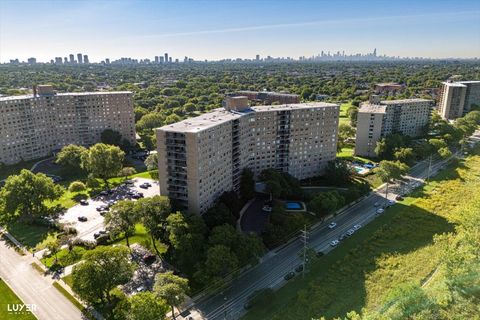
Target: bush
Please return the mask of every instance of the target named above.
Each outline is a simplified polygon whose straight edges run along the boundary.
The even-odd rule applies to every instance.
[[[100,183],[99,182],[96,178],[90,177],[87,179],[86,186],[90,188],[95,189],[100,187]]]
[[[85,184],[80,181],[74,181],[69,185],[68,190],[71,192],[81,192],[86,190],[86,188]]]

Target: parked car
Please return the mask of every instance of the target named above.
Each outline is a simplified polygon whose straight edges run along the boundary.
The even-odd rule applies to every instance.
[[[126,185],[132,185],[135,183],[131,180],[125,180],[124,183]]]
[[[87,200],[83,199],[79,201],[80,204],[85,206],[89,204],[89,202]]]
[[[262,207],[262,211],[269,212],[273,211],[272,210],[272,207],[267,205],[266,205]]]
[[[376,213],[378,214],[382,214],[384,211],[384,209],[382,208],[378,208],[380,209],[377,209]]]
[[[295,268],[295,272],[299,273],[303,271],[303,269],[304,269],[302,264],[300,265],[299,265]]]
[[[388,202],[388,206],[391,206],[395,204],[396,202],[393,200],[389,200]]]
[[[317,252],[316,253],[317,257],[321,257],[324,256],[324,252],[323,251],[319,251]]]
[[[375,202],[374,205],[376,207],[380,206],[380,202]]]
[[[78,221],[82,222],[86,222],[88,220],[87,217],[83,216],[79,216],[78,219]]]
[[[144,197],[143,193],[139,192],[131,196],[133,199],[139,199]]]
[[[401,195],[397,195],[395,199],[397,201],[403,201],[404,199]]]
[[[361,228],[361,225],[359,224],[357,224],[353,226],[354,230],[357,230]]]
[[[106,191],[102,191],[98,194],[101,196],[108,196],[109,193]]]
[[[349,236],[354,235],[352,234],[356,231],[353,229],[349,229],[347,232],[347,236]]]
[[[328,226],[329,229],[332,229],[336,227],[338,225],[334,222],[331,222]]]
[[[289,280],[293,278],[294,278],[295,274],[294,272],[291,272],[287,273],[284,277],[284,279],[288,281]]]
[[[340,236],[338,240],[340,241],[344,240],[347,236],[347,235],[348,234],[344,233],[341,235]]]
[[[332,240],[330,243],[331,246],[334,247],[338,245],[339,244],[339,240]]]

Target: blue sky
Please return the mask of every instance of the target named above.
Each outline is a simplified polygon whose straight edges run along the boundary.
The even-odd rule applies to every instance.
[[[89,55],[91,61],[98,61],[107,57],[114,59],[125,56],[139,58],[161,55],[166,52],[181,59],[186,55],[196,59],[253,58],[255,54],[294,57],[314,55],[322,51],[370,52],[377,48],[378,53],[397,56],[452,57],[480,57],[480,1],[461,0],[451,1],[442,0],[352,1],[335,0],[259,1],[250,0],[236,1],[126,1],[121,0],[95,1],[72,0],[68,1],[44,1],[0,0],[0,61],[7,61],[12,58],[26,59],[32,56],[44,61],[60,56],[81,52]]]

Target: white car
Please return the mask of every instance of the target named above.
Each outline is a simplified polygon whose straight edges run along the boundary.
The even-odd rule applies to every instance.
[[[352,229],[357,230],[361,228],[361,225],[359,224],[357,224],[352,227],[354,228]]]
[[[337,246],[339,244],[339,240],[334,240],[330,242],[330,245],[333,247]]]
[[[389,200],[388,203],[389,206],[391,206],[395,204],[397,202],[393,200]]]
[[[380,202],[375,202],[374,205],[376,207],[378,207],[380,204]]]
[[[329,229],[332,229],[336,227],[338,225],[334,222],[331,222],[328,226]]]
[[[378,208],[380,209],[377,209],[376,213],[378,214],[382,214],[384,211],[384,209],[382,208]]]
[[[266,205],[262,207],[262,210],[266,212],[270,212],[272,211],[272,207],[267,205]]]

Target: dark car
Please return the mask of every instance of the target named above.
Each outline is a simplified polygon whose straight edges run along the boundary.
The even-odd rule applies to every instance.
[[[304,268],[303,265],[299,265],[295,268],[295,272],[299,273],[303,271]]]
[[[152,264],[156,259],[156,255],[150,254],[145,254],[142,259],[144,263],[148,264]]]
[[[323,251],[319,251],[316,253],[317,257],[321,257],[324,256],[324,252]]]
[[[82,205],[88,205],[89,204],[87,200],[83,199],[78,202]]]
[[[294,272],[291,272],[287,273],[284,277],[284,279],[288,281],[289,280],[295,277],[295,273]]]
[[[138,192],[140,193],[136,193],[130,197],[134,198],[132,199],[139,199],[144,197],[143,193]]]
[[[395,199],[395,200],[400,201],[404,200],[404,198],[402,196],[398,195],[397,195]]]
[[[132,185],[135,183],[131,180],[127,180],[123,182],[125,183],[124,184],[128,185]]]
[[[83,216],[79,216],[81,217],[78,217],[78,221],[82,222],[86,222],[88,220],[87,217]]]
[[[340,241],[344,240],[347,236],[347,234],[342,234],[339,238]]]
[[[101,196],[108,196],[108,192],[106,191],[102,191],[98,194]]]

